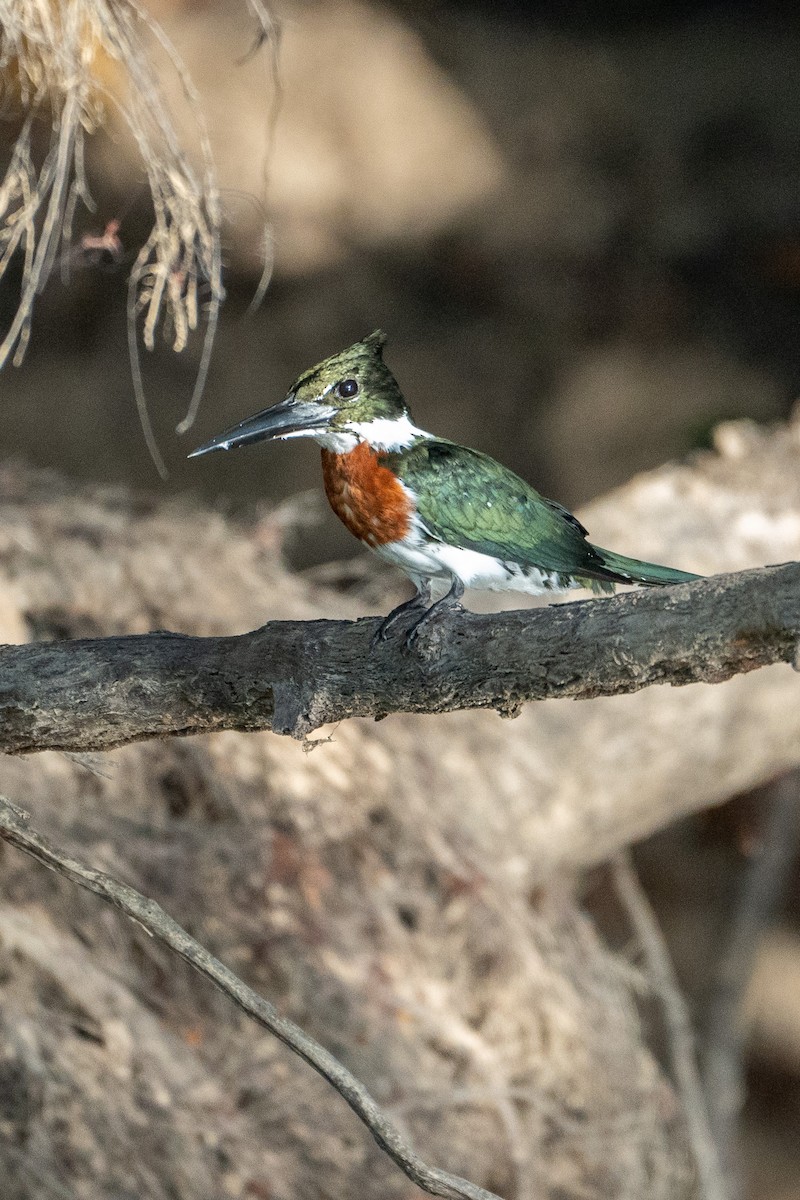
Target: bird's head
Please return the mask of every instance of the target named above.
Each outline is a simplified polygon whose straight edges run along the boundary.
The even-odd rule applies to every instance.
[[[215,450],[231,448],[263,440],[310,437],[326,448],[341,453],[348,452],[364,441],[381,450],[401,449],[425,434],[414,427],[407,407],[395,378],[383,362],[382,349],[386,339],[382,331],[375,331],[367,337],[305,372],[296,380],[285,399],[245,420],[196,449],[189,458]]]

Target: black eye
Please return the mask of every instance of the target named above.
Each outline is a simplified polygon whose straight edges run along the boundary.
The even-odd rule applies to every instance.
[[[347,379],[338,383],[336,387],[336,391],[339,396],[344,399],[348,399],[354,397],[358,394],[359,388],[358,382],[354,379]]]

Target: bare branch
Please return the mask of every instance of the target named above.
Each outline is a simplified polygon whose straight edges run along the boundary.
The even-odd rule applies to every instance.
[[[742,1019],[743,1000],[752,976],[758,951],[765,931],[788,887],[800,842],[798,803],[800,796],[800,772],[793,771],[774,783],[768,798],[760,844],[746,870],[733,904],[733,912],[727,927],[726,938],[715,973],[715,983],[709,1006],[704,1062],[704,1083],[713,1131],[727,1177],[729,1195],[736,1200],[743,1192],[737,1152],[737,1137],[745,1091],[746,1026]]]
[[[378,1144],[413,1182],[429,1194],[459,1200],[500,1200],[496,1195],[477,1185],[425,1163],[391,1123],[366,1089],[334,1056],[291,1021],[278,1013],[274,1006],[250,988],[182,928],[153,900],[104,872],[87,866],[55,847],[29,826],[29,815],[0,795],[0,837],[74,883],[94,893],[121,911],[213,983],[247,1015],[270,1032],[326,1079],[343,1098],[367,1127]]]
[[[680,1096],[697,1167],[702,1200],[727,1200],[728,1192],[710,1125],[705,1096],[697,1064],[694,1035],[690,1015],[676,978],[670,957],[655,915],[638,879],[629,854],[623,852],[613,860],[612,869],[615,888],[633,927],[643,955],[649,979],[662,1008],[666,1027],[673,1080]]]
[[[493,708],[505,716],[516,715],[525,701],[555,697],[588,698],[631,692],[655,684],[717,683],[768,664],[795,662],[800,633],[800,563],[711,578],[669,589],[632,592],[621,596],[496,615],[459,614],[433,619],[411,653],[400,636],[372,649],[377,620],[276,622],[241,636],[200,638],[165,632],[0,648],[0,752],[15,754],[51,749],[78,751],[102,750],[143,739],[233,729],[248,731],[267,729],[300,738],[324,724],[354,716],[381,717],[392,712],[440,713],[469,708]]]

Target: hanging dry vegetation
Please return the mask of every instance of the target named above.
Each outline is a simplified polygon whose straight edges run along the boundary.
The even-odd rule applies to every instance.
[[[133,0],[0,0],[0,70],[3,109],[20,126],[0,188],[0,279],[19,250],[24,258],[19,306],[0,346],[0,367],[10,358],[18,366],[29,343],[34,302],[70,246],[77,205],[95,211],[85,172],[85,141],[113,116],[125,124],[137,145],[152,199],[155,223],[133,262],[129,283],[129,317],[133,372],[140,412],[154,459],[160,461],[147,422],[137,354],[137,327],[141,319],[143,344],[152,350],[159,326],[176,351],[183,350],[205,309],[205,343],[195,390],[184,425],[191,423],[202,391],[223,292],[220,256],[220,205],[212,155],[198,96],[179,54],[148,10]],[[201,154],[199,164],[194,166],[181,143],[159,87],[152,54],[157,49],[168,58],[194,111]],[[260,0],[245,0],[257,23],[259,42],[276,38],[277,29]],[[45,149],[37,154],[41,130],[45,133]]]

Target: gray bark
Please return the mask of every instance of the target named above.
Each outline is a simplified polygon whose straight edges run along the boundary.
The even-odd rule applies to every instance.
[[[0,651],[0,751],[13,755],[46,749],[102,750],[143,739],[230,729],[249,731],[266,729],[300,738],[324,724],[355,716],[381,717],[391,712],[439,713],[471,708],[493,708],[505,716],[517,715],[523,702],[548,698],[589,698],[633,692],[654,684],[717,683],[766,665],[795,662],[800,634],[800,563],[712,577],[669,589],[642,590],[610,598],[494,615],[452,614],[433,620],[412,650],[406,650],[401,635],[372,649],[377,620],[276,622],[241,636],[200,638],[163,632],[3,647]]]

